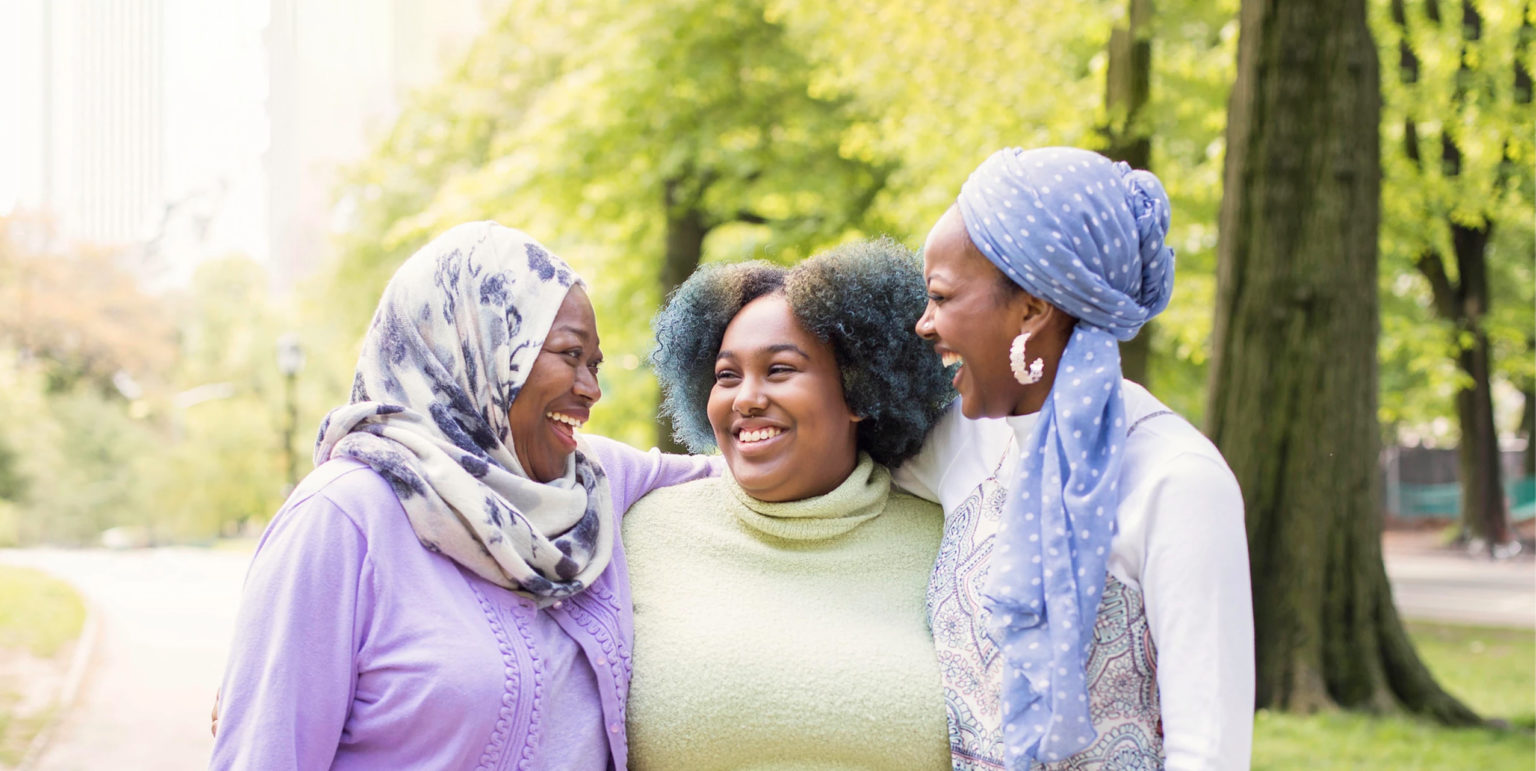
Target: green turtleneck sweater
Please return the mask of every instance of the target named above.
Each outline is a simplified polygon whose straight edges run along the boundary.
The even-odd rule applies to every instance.
[[[627,710],[631,769],[773,769],[777,770],[948,769],[951,761],[941,681],[925,613],[925,592],[942,533],[942,511],[936,506],[891,488],[889,471],[864,455],[844,484],[822,496],[795,502],[767,503],[751,498],[728,476],[657,490],[634,504],[622,522],[633,588],[635,627],[634,673]]]

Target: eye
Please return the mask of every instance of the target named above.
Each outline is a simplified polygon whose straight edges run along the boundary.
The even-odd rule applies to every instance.
[[[941,304],[945,299],[943,295],[931,291],[927,293],[927,299],[934,304]]]
[[[791,374],[797,371],[795,368],[789,365],[781,364],[770,365],[768,372],[769,376],[787,374]]]
[[[724,383],[733,382],[740,377],[735,371],[727,369],[723,369],[715,371],[714,376],[716,383]]]
[[[603,360],[599,359],[591,362],[588,364],[588,368],[593,374],[597,374],[603,364]]]

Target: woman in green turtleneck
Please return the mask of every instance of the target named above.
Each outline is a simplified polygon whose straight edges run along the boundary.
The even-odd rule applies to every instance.
[[[655,365],[680,437],[696,448],[719,446],[728,474],[654,492],[631,507],[622,527],[634,595],[636,646],[628,712],[631,769],[945,769],[951,761],[938,663],[926,623],[925,592],[944,524],[939,508],[892,488],[887,468],[914,453],[951,394],[935,353],[909,331],[927,301],[918,264],[911,254],[890,241],[849,245],[788,270],[759,262],[704,268],[683,285],[658,317]]]

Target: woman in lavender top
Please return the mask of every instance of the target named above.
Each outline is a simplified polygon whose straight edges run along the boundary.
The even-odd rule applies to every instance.
[[[649,490],[708,474],[705,461],[636,451],[614,442],[574,434],[601,395],[595,372],[602,358],[593,311],[583,284],[563,262],[526,235],[490,222],[454,227],[408,260],[390,282],[364,341],[350,403],[331,411],[320,428],[315,469],[298,487],[264,533],[248,575],[225,679],[211,767],[221,769],[329,768],[624,769],[627,764],[624,706],[630,674],[629,580],[616,515]]]

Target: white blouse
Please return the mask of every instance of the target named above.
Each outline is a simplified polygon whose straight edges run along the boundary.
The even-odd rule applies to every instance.
[[[1107,569],[1117,580],[1142,594],[1157,656],[1157,677],[1167,769],[1174,771],[1249,768],[1254,706],[1253,622],[1242,496],[1235,479],[1216,447],[1188,422],[1174,414],[1140,385],[1122,380],[1129,430],[1116,532]],[[941,503],[947,516],[976,491],[1010,451],[1014,458],[1034,425],[1036,415],[970,421],[961,415],[957,398],[926,440],[923,450],[894,472],[894,482],[916,495]]]

